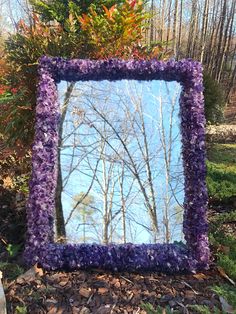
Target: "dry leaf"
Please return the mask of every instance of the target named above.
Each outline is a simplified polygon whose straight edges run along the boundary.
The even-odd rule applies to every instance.
[[[222,245],[219,245],[218,250],[219,248],[219,251],[224,253],[224,254],[228,255],[230,251],[230,248],[226,246]]]
[[[208,275],[207,277],[206,275],[202,273],[197,273],[199,274],[194,274],[193,277],[199,280],[203,280],[208,279]]]
[[[89,298],[91,294],[91,289],[89,288],[81,287],[79,290],[79,294],[84,297],[87,298]]]
[[[4,185],[3,183],[4,187],[8,188],[12,188],[13,187],[13,183],[11,177],[7,176],[7,177],[3,179],[4,183]]]
[[[120,288],[121,286],[120,282],[118,281],[114,284],[115,288]]]
[[[91,313],[89,309],[87,307],[83,307],[80,311],[79,313],[82,314],[90,314]]]
[[[61,281],[60,280],[59,285],[63,287],[67,285],[68,283],[68,279],[66,279]]]
[[[189,299],[192,299],[196,297],[196,293],[194,291],[190,290],[186,290],[185,293],[185,297]]]
[[[102,288],[98,288],[98,293],[100,294],[104,294],[108,293],[109,290],[107,288],[101,287]]]
[[[33,267],[36,275],[40,277],[42,277],[44,273],[42,268],[38,267],[36,263]]]
[[[228,280],[231,284],[235,286],[235,282],[227,275],[222,267],[218,266],[217,267],[217,268],[221,276]]]

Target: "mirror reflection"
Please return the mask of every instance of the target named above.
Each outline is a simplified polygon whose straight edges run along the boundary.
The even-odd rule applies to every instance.
[[[60,129],[58,178],[56,196],[56,216],[61,229],[58,233],[66,237],[67,241],[73,243],[99,243],[103,244],[114,243],[170,243],[176,241],[183,241],[182,224],[184,192],[184,185],[183,166],[181,152],[181,143],[179,109],[179,99],[181,87],[177,82],[124,80],[111,82],[106,80],[98,82],[93,81],[72,83],[61,82],[58,87],[60,105],[62,116]]]

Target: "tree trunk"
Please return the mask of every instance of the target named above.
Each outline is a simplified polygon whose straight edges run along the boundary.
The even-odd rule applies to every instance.
[[[66,238],[65,220],[64,219],[63,208],[62,204],[61,197],[63,186],[62,178],[61,163],[61,156],[60,152],[63,142],[62,136],[63,130],[63,124],[65,119],[69,101],[70,99],[71,94],[73,90],[75,83],[70,83],[67,89],[61,114],[61,118],[60,122],[59,131],[58,153],[58,169],[57,184],[55,198],[56,226],[56,239],[61,242],[65,242]]]
[[[168,22],[167,29],[166,44],[166,51],[167,49],[169,44],[170,34],[171,18],[171,14],[172,0],[169,0],[168,16]]]
[[[126,202],[125,202],[123,185],[124,183],[124,163],[122,160],[122,167],[121,174],[119,178],[120,194],[121,209],[122,215],[122,223],[123,239],[123,243],[126,243]]]
[[[176,57],[177,35],[177,28],[178,12],[178,0],[175,0],[174,18],[173,23],[173,38],[172,47],[175,58]]]
[[[197,2],[198,1],[194,0],[192,2],[191,16],[189,29],[189,33],[187,47],[187,57],[192,57],[192,49],[194,42],[195,34],[195,30],[197,10]]]
[[[177,60],[179,59],[180,55],[180,49],[182,42],[182,24],[183,8],[183,0],[180,0],[180,9],[179,24],[179,34],[178,38],[177,51]]]
[[[214,77],[217,81],[217,78],[219,70],[219,61],[221,56],[222,50],[222,45],[224,37],[224,27],[226,18],[227,6],[226,0],[224,0],[223,5],[222,11],[221,13],[221,17],[220,21],[221,21],[220,25],[220,29],[218,43],[217,47],[216,60],[215,59],[216,64],[215,69],[213,73],[214,73]]]
[[[154,41],[154,0],[152,0],[151,3],[151,13],[150,28],[150,43],[151,45]]]
[[[231,28],[231,24],[232,26],[235,10],[235,2],[233,2],[231,7],[229,16],[225,27],[224,38],[222,48],[222,52],[219,60],[218,61],[218,65],[219,63],[217,77],[218,82],[220,82],[222,72],[223,64],[225,63],[226,59],[226,52],[228,47],[228,43],[230,36]],[[232,19],[232,24],[231,22]]]
[[[201,48],[200,55],[200,62],[203,62],[205,49],[206,41],[207,26],[208,22],[209,4],[209,0],[205,0],[204,10],[203,14],[202,23],[202,27],[200,43],[200,50]]]
[[[161,14],[161,18],[160,33],[160,41],[162,42],[164,40],[164,36],[165,20],[165,14],[166,0],[163,0]]]

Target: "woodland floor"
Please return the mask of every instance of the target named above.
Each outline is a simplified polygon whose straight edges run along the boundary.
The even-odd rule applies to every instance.
[[[20,313],[41,314],[46,313],[51,314],[55,313],[62,314],[87,314],[94,313],[98,314],[123,313],[138,313],[142,314],[147,313],[142,307],[142,303],[151,303],[155,308],[159,305],[163,308],[167,306],[178,311],[173,313],[196,313],[190,306],[194,304],[201,304],[209,306],[214,314],[214,306],[221,308],[220,302],[217,296],[211,289],[212,286],[228,282],[216,268],[203,273],[184,275],[174,275],[170,276],[162,274],[148,273],[141,273],[137,274],[129,273],[113,273],[96,270],[86,271],[80,271],[68,273],[62,272],[44,272],[40,269],[36,269],[36,276],[34,271],[30,271],[25,275],[10,283],[5,282],[7,303],[8,307],[8,314],[14,313]],[[18,312],[17,308],[27,308],[27,312]]]
[[[51,314],[111,314],[119,313],[126,314],[130,313],[135,314],[143,314],[147,313],[142,307],[142,303],[151,303],[155,309],[160,305],[163,309],[168,305],[172,313],[198,313],[190,307],[195,304],[208,306],[213,314],[215,313],[214,307],[223,308],[218,296],[212,290],[212,286],[229,283],[229,279],[222,269],[217,268],[213,266],[210,270],[199,274],[170,275],[151,273],[114,273],[97,270],[72,272],[68,273],[64,272],[44,272],[40,269],[36,268],[27,272],[13,281],[6,280],[3,282],[6,295],[8,314],[42,314],[46,313]],[[235,117],[236,107],[230,106],[227,113],[228,120],[232,118],[230,122],[235,121]],[[230,234],[235,234],[235,231],[230,230]]]

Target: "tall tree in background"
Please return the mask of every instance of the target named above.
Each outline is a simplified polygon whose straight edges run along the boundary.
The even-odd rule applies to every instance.
[[[177,59],[184,58],[190,58],[201,61],[211,78],[220,84],[225,93],[225,102],[227,102],[231,91],[235,82],[235,55],[236,50],[235,46],[236,40],[235,16],[236,0],[167,0],[156,0],[154,5],[152,1],[148,2],[147,10],[152,13],[155,5],[159,10],[160,19],[153,19],[150,28],[157,30],[154,32],[149,30],[145,37],[147,44],[151,40],[154,42],[160,39],[166,42],[166,49],[172,48],[172,56]]]

